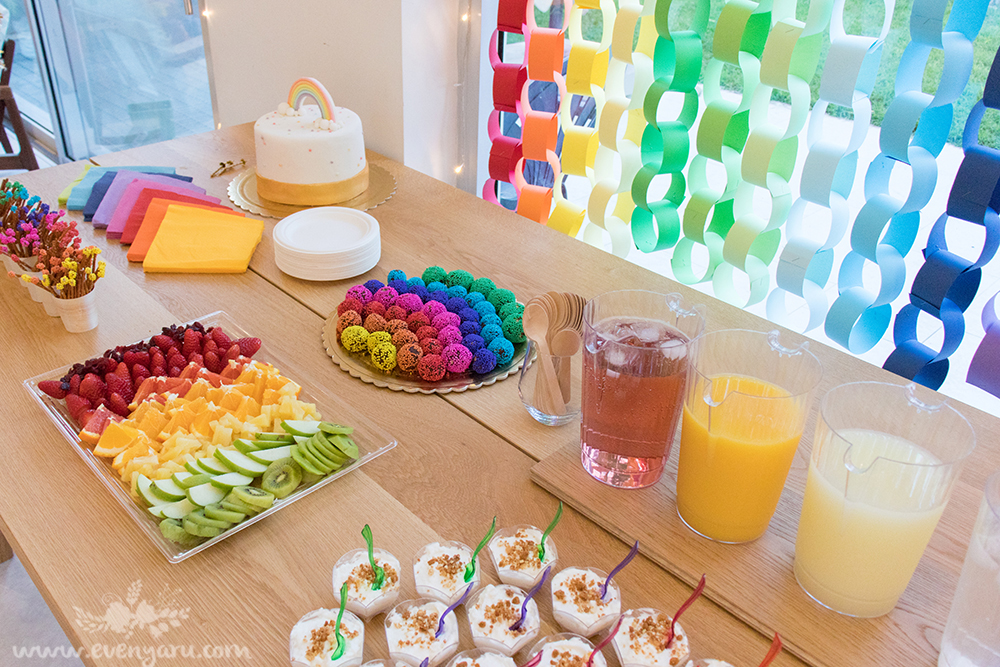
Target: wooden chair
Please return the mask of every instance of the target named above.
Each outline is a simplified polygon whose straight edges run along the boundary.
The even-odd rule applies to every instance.
[[[2,59],[5,66],[0,77],[0,143],[7,155],[0,155],[0,169],[18,169],[37,170],[39,167],[34,154],[33,149],[9,83],[12,69],[15,47],[15,42],[12,38],[3,43]],[[19,153],[13,153],[13,149],[8,137],[6,128],[3,123],[5,113],[9,115],[11,125],[18,140],[19,146]]]

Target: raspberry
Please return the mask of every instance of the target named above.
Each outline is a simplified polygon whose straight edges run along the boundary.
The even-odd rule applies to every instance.
[[[59,381],[50,380],[39,382],[38,388],[48,395],[56,399],[62,399],[66,397],[68,393],[68,386],[64,389],[63,384]]]
[[[90,401],[76,394],[69,394],[66,398],[67,409],[74,420],[79,421],[79,417],[86,411],[92,408]]]
[[[252,357],[260,348],[263,342],[258,338],[248,337],[239,339],[235,343],[239,345],[241,355],[248,357]]]
[[[202,336],[194,328],[190,328],[185,331],[183,339],[182,353],[185,357],[193,352],[200,352]]]
[[[225,365],[220,359],[216,352],[209,352],[204,355],[204,366],[210,371],[214,373],[219,373]]]
[[[112,393],[109,398],[107,406],[111,411],[123,417],[128,417],[130,413],[128,408],[128,404],[120,394],[116,393]]]
[[[97,403],[100,399],[107,395],[107,389],[105,383],[96,375],[92,373],[88,373],[81,382],[79,390],[80,396],[88,400],[93,404]]]
[[[228,350],[232,343],[230,337],[223,331],[221,327],[214,327],[211,331],[211,338],[217,345],[219,350]]]
[[[155,346],[160,348],[162,350],[166,350],[176,345],[174,341],[170,336],[163,334],[159,334],[154,336],[150,339],[150,343]]]

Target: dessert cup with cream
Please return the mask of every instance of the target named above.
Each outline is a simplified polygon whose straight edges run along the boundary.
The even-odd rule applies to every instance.
[[[484,586],[466,606],[466,610],[473,641],[477,648],[493,650],[509,657],[516,653],[536,637],[540,629],[540,617],[537,605],[533,599],[528,600],[525,620],[517,630],[509,630],[520,618],[526,592],[516,587],[503,584]]]
[[[528,591],[539,581],[546,567],[555,565],[558,559],[558,551],[551,535],[545,539],[545,553],[544,560],[538,559],[538,547],[543,533],[539,528],[529,525],[520,525],[498,531],[490,541],[488,547],[493,564],[502,582]]]
[[[386,615],[384,623],[390,658],[395,661],[403,662],[412,667],[418,667],[425,658],[429,661],[428,667],[436,667],[444,663],[456,652],[459,641],[458,621],[453,611],[445,617],[444,629],[440,637],[436,637],[440,616],[448,607],[443,602],[429,598],[418,598],[399,603]]]
[[[600,589],[608,575],[603,571],[592,568],[569,567],[562,570],[553,577],[551,583],[553,617],[564,630],[587,637],[591,637],[611,627],[621,612],[621,596],[619,588],[613,579],[608,585],[604,598],[600,597]]]
[[[381,549],[374,549],[375,562],[385,571],[385,579],[380,589],[373,589],[375,575],[369,561],[367,549],[362,548],[347,552],[337,562],[333,571],[332,582],[334,590],[338,595],[344,583],[348,583],[348,595],[346,609],[367,620],[389,608],[398,600],[400,589],[400,565],[398,560],[390,553]]]
[[[675,636],[669,648],[666,644],[672,616],[658,610],[649,608],[632,609],[626,612],[621,626],[612,641],[615,651],[623,667],[676,667],[689,658],[689,640],[680,623],[675,624]]]
[[[414,556],[413,571],[418,596],[429,597],[450,605],[457,601],[465,592],[469,584],[473,584],[472,593],[480,586],[480,568],[478,562],[469,581],[464,580],[465,571],[472,558],[473,549],[463,543],[454,541],[428,543]]]
[[[542,656],[540,661],[536,667],[586,667],[587,661],[595,647],[587,638],[571,633],[560,633],[545,637],[532,648],[529,654],[532,659],[541,651]],[[602,653],[598,652],[594,657],[592,667],[607,667],[606,661]]]
[[[459,653],[448,663],[447,667],[516,667],[516,664],[512,658],[497,652],[478,648]]]
[[[364,641],[364,623],[350,611],[345,610],[341,621],[340,632],[346,643],[343,655],[335,661],[330,660],[337,648],[336,630],[336,622],[339,609],[317,609],[303,616],[293,628],[290,635],[289,650],[290,662],[293,667],[358,667],[362,664]]]

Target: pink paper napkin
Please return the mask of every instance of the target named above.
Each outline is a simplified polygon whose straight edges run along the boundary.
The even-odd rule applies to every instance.
[[[94,214],[92,222],[95,228],[106,228],[128,185],[137,180],[144,180],[159,184],[176,186],[201,194],[205,193],[205,189],[191,184],[182,185],[175,179],[167,177],[127,170],[122,170],[117,173],[108,190]]]
[[[179,194],[166,191],[157,186],[156,188],[144,188],[138,196],[135,204],[130,211],[120,238],[121,244],[131,244],[139,231],[152,201],[156,199],[175,201],[179,203],[196,204],[220,204],[220,199],[216,197],[189,192]]]
[[[183,194],[190,195],[211,200],[214,203],[219,203],[220,199],[195,193],[189,184],[183,183],[166,184],[153,181],[146,178],[142,178],[131,182],[125,188],[117,205],[108,222],[107,231],[107,237],[113,239],[120,239],[130,217],[130,213],[138,201],[141,194],[147,190],[154,189],[174,194]]]

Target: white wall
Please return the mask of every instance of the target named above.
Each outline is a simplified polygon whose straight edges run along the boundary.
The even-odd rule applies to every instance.
[[[300,76],[313,76],[325,84],[337,105],[354,109],[363,121],[367,147],[450,184],[465,185],[455,168],[461,166],[475,177],[480,52],[478,0],[288,0],[280,4],[267,0],[204,0],[203,30],[217,127],[252,121],[284,101],[291,83]]]

